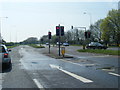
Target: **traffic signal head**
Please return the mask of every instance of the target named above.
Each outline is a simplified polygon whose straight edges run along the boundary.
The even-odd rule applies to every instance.
[[[61,36],[64,36],[64,26],[61,26]]]
[[[88,38],[90,38],[91,34],[91,32],[88,32]]]
[[[71,29],[73,29],[73,26],[71,26]]]
[[[51,32],[48,32],[48,38],[51,39]]]
[[[59,26],[56,26],[56,36],[59,36],[59,32],[60,28]]]
[[[87,33],[89,32],[85,32],[85,38],[87,38]]]
[[[60,37],[61,36],[65,35],[64,34],[64,26],[56,26],[56,36],[60,36],[58,35],[61,33]]]

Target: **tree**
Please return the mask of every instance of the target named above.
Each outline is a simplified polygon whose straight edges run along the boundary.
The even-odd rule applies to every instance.
[[[24,44],[37,44],[38,43],[38,39],[35,37],[31,37],[23,41]]]
[[[102,38],[106,43],[110,43],[110,42],[118,44],[116,45],[120,44],[120,39],[119,41],[120,33],[120,15],[119,10],[112,9],[111,12],[110,10],[107,16],[103,21],[101,24],[100,29],[101,27],[102,33]]]
[[[98,41],[101,41],[101,36],[102,32],[101,31],[100,26],[103,20],[102,19],[98,20],[97,22],[94,22],[96,23],[90,26],[90,30],[92,34],[91,35],[92,40],[94,41],[94,39],[98,39]]]

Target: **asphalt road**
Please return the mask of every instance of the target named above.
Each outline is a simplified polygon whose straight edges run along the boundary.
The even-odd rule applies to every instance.
[[[108,56],[104,55],[92,54],[86,53],[88,54],[82,53],[81,52],[81,57],[79,54],[73,53],[69,53],[70,49],[72,51],[76,50],[69,47],[65,49],[69,50],[67,52],[67,54],[72,55],[76,58],[72,59],[57,59],[51,58],[41,53],[44,51],[44,47],[43,49],[37,49],[27,46],[20,46],[13,48],[11,53],[12,61],[12,68],[10,69],[6,69],[6,67],[3,71],[3,73],[0,73],[1,76],[2,74],[2,78],[0,78],[0,84],[2,88],[117,88],[119,87],[119,83],[118,85],[120,75],[119,74],[117,71],[118,71],[118,61],[117,56]],[[105,70],[101,69],[101,67],[109,65],[114,65],[114,68],[112,68],[109,70]]]

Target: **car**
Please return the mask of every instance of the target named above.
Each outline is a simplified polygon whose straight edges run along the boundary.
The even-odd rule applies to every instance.
[[[63,46],[69,46],[69,44],[67,43],[63,43]]]
[[[56,44],[59,45],[59,43],[58,41]],[[61,43],[60,43],[61,46],[63,44]]]
[[[104,45],[100,44],[102,43],[96,42],[91,42],[90,44],[86,45],[86,48],[89,49],[107,49],[108,47]]]
[[[12,50],[8,49],[6,49],[8,48],[4,45],[0,45],[0,63],[3,65],[11,66],[11,58],[9,52]]]
[[[49,43],[46,43],[46,45],[49,45]]]

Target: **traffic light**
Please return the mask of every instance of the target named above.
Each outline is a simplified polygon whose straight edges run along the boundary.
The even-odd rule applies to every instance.
[[[48,32],[48,38],[51,39],[51,32]]]
[[[43,41],[43,38],[40,40]]]
[[[91,32],[88,32],[88,38],[90,38],[91,34]]]
[[[64,36],[64,26],[61,26],[61,36]]]
[[[88,34],[87,36],[88,32],[85,32],[85,38],[87,38]]]
[[[56,36],[59,36],[59,32],[60,28],[59,26],[56,26]]]
[[[56,26],[56,36],[59,36],[61,30],[61,36],[64,36],[64,26]]]
[[[71,29],[73,29],[73,26],[71,26]]]

